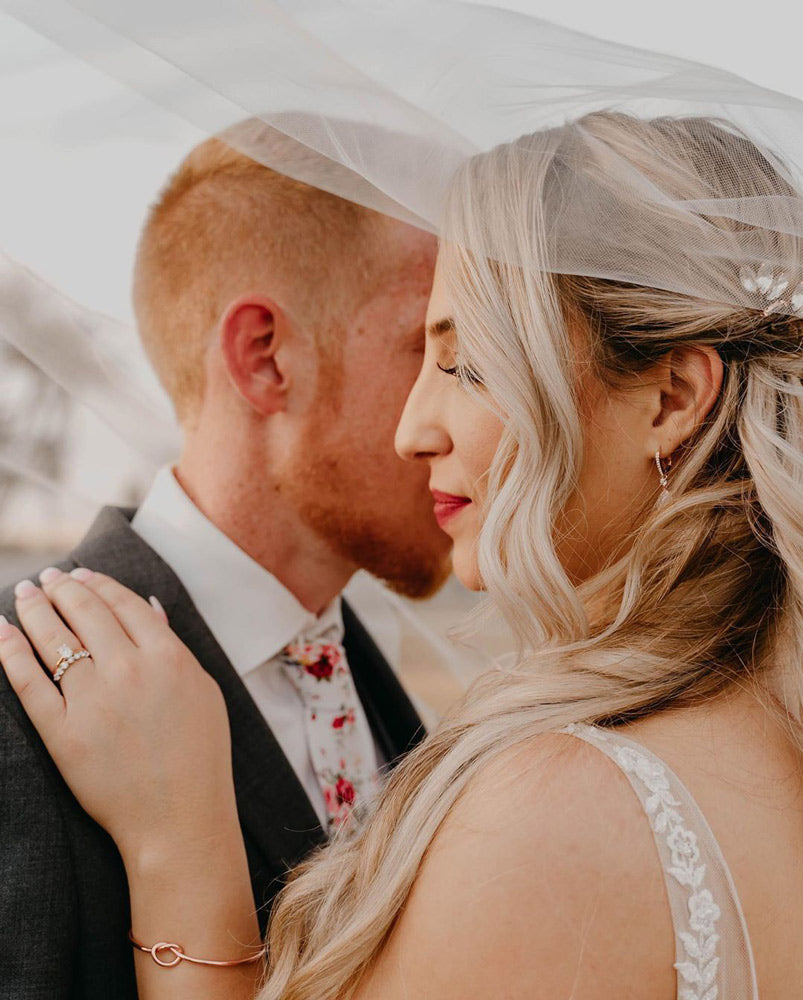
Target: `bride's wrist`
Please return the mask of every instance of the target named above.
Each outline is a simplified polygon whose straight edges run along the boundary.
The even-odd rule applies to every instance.
[[[131,838],[118,845],[129,879],[141,882],[157,881],[162,883],[173,875],[204,868],[223,859],[239,858],[245,852],[239,822],[234,818],[202,830],[195,827],[192,832],[183,835],[175,826],[163,832],[152,830],[142,836]]]
[[[191,836],[173,828],[167,837],[152,835],[136,844],[130,844],[123,854],[130,892],[132,934],[146,948],[165,942],[175,945],[181,953],[208,961],[238,961],[257,957],[256,961],[242,965],[243,970],[258,970],[261,941],[245,847],[239,825],[236,820]],[[142,971],[162,976],[165,970],[155,968],[152,958],[137,950],[136,955]],[[194,979],[199,967],[182,962],[183,973]],[[157,953],[162,960],[171,960],[170,948]]]

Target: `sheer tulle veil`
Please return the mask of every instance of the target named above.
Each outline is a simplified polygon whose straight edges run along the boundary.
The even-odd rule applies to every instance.
[[[597,39],[500,7],[457,0],[228,0],[142,0],[1,0],[0,7],[57,44],[207,132],[223,135],[227,142],[266,165],[354,201],[428,229],[489,257],[509,255],[480,224],[449,233],[443,210],[453,178],[476,154],[513,142],[517,160],[558,161],[561,181],[543,194],[549,241],[510,263],[529,268],[622,280],[714,301],[793,314],[803,309],[803,287],[797,241],[803,234],[803,202],[798,195],[803,158],[803,102],[710,67]],[[704,116],[724,122],[720,142],[730,144],[737,164],[745,135],[758,147],[789,184],[786,193],[772,196],[688,198],[659,184],[580,125],[566,125],[603,108],[640,116]],[[91,382],[92,405],[120,427],[120,363],[113,324],[89,315],[80,323],[76,306],[58,336],[40,337],[36,323],[19,324],[19,312],[5,308],[5,335],[52,376],[84,393]],[[154,452],[153,385],[127,370],[124,411],[148,387],[144,419],[126,420],[126,434],[148,452]],[[95,361],[74,372],[91,336]],[[733,223],[726,229],[709,221],[725,218]],[[5,259],[6,276],[15,267]]]

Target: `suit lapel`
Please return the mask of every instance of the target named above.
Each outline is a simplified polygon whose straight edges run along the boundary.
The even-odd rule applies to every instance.
[[[303,787],[261,713],[173,570],[130,528],[134,511],[105,507],[71,557],[75,563],[112,576],[144,597],[155,595],[165,608],[171,627],[220,686],[228,708],[232,738],[233,770],[239,813],[248,852],[255,897],[260,906],[276,893],[281,876],[327,838]],[[422,739],[425,733],[421,720],[385,658],[350,607],[344,602],[345,647],[356,687],[374,734],[390,765]]]
[[[394,672],[348,604],[343,601],[343,618],[345,629],[344,645],[357,690],[372,729],[389,763],[392,767],[401,756],[418,744],[425,737],[425,727]]]
[[[237,673],[201,617],[175,573],[132,529],[129,522],[134,512],[106,507],[73,555],[76,563],[112,576],[144,597],[155,595],[165,607],[172,628],[221,687],[228,708],[232,737],[234,778],[240,818],[249,851],[258,903],[276,890],[264,884],[302,859],[312,848],[326,839],[316,814],[293,769]]]

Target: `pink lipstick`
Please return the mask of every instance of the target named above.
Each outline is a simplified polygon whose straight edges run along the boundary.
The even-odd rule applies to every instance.
[[[437,522],[441,528],[452,518],[472,502],[468,497],[454,495],[431,489],[434,500],[434,511]]]

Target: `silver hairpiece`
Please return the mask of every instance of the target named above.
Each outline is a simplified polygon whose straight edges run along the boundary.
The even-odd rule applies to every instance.
[[[746,291],[760,296],[767,304],[763,311],[765,316],[777,313],[784,313],[803,318],[803,280],[798,283],[788,298],[782,298],[783,294],[789,287],[791,279],[788,274],[782,271],[776,274],[769,262],[763,262],[757,270],[747,265],[742,266],[739,273],[741,284]]]

